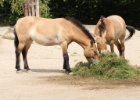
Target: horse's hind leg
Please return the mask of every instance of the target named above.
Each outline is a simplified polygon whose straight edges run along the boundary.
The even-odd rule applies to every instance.
[[[125,58],[125,53],[124,55],[125,48],[125,44],[124,46],[125,40],[123,38],[121,41],[120,39],[121,48],[121,52],[120,56],[124,58]]]
[[[115,46],[116,45],[119,52],[120,57],[122,53],[121,46],[121,45],[117,39],[115,42]]]
[[[15,67],[17,71],[20,71],[20,53],[17,49],[17,47],[15,51],[16,57],[16,66]]]
[[[16,59],[16,63],[15,67],[18,72],[20,69],[20,51],[19,53],[18,48],[19,42],[15,31],[14,29],[15,35],[14,43],[15,47],[15,51]]]
[[[16,58],[16,66],[15,67],[17,71],[20,71],[20,54],[24,46],[24,45],[19,43],[19,44],[15,46],[15,50]]]
[[[28,49],[30,48],[31,44],[31,42],[30,42],[23,48],[22,52],[24,64],[24,69],[29,70],[30,70],[29,66],[28,65],[27,57]]]

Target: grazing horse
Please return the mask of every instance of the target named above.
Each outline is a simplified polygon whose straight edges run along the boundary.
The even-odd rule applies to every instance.
[[[125,44],[124,46],[125,41],[130,39],[133,35],[135,32],[135,28],[131,26],[126,25],[124,19],[117,15],[111,15],[113,16],[106,17],[106,18],[102,16],[101,17],[97,23],[94,31],[94,35],[96,38],[97,46],[99,53],[101,53],[105,51],[106,51],[107,47],[106,48],[106,44],[109,44],[110,46],[111,52],[114,52],[114,44],[116,45],[119,52],[119,55],[123,57],[125,57],[124,53],[125,49]],[[129,36],[125,39],[126,34],[126,30],[127,28],[130,33]]]
[[[24,17],[19,19],[16,24],[14,29],[15,41],[14,39],[15,46],[16,62],[16,66],[15,66],[17,71],[20,71],[20,54],[22,51],[24,65],[24,69],[29,70],[29,68],[27,58],[27,54],[30,47],[33,41],[41,45],[48,46],[59,45],[62,47],[63,55],[63,61],[64,59],[63,67],[67,72],[71,72],[71,70],[69,64],[69,60],[68,51],[67,53],[68,46],[71,42],[75,42],[79,44],[84,50],[84,54],[88,61],[98,59],[98,55],[97,50],[94,39],[87,29],[78,21],[73,18],[63,18],[49,19],[37,17],[29,16],[28,17]]]

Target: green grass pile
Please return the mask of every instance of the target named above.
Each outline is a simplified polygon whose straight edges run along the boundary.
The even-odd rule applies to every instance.
[[[100,59],[101,60],[92,62],[88,63],[85,63],[81,62],[77,63],[75,67],[73,69],[73,75],[84,77],[93,77],[97,79],[111,79],[115,80],[134,79],[140,79],[140,70],[135,68],[130,65],[128,61],[124,59],[119,57],[115,54],[113,53],[109,53],[110,52],[100,55]]]

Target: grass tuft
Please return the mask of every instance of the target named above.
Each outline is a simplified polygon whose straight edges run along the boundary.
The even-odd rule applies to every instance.
[[[117,56],[117,55],[113,53],[108,52],[106,53],[105,53],[101,55],[100,56],[100,60],[98,61],[96,61],[88,63],[81,62],[77,63],[75,67],[73,69],[73,75],[77,76],[86,77],[93,77],[97,79],[111,79],[116,80],[133,79],[140,79],[140,70],[135,68],[129,64],[130,63],[126,60]]]

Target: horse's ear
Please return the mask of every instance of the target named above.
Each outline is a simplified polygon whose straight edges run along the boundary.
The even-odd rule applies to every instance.
[[[105,24],[105,17],[103,16],[101,16],[100,19],[101,24]]]
[[[106,17],[103,16],[101,16],[100,19],[102,20]]]
[[[93,44],[96,43],[95,40],[90,40],[91,47],[93,47]]]

